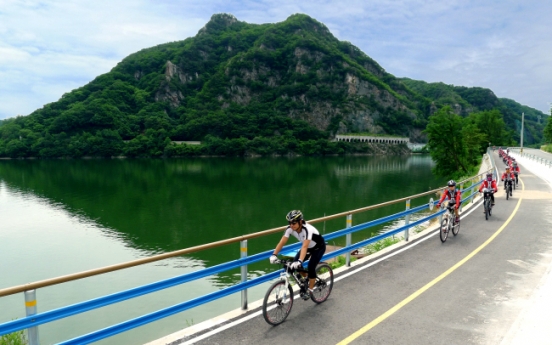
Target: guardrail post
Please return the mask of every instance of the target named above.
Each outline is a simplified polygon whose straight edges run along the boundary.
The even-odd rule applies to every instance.
[[[405,229],[404,238],[405,236],[405,241],[408,241],[409,239],[409,229],[410,229],[409,227]],[[407,214],[405,218],[405,225],[408,225],[409,223],[410,218],[410,214]],[[407,211],[410,209],[410,205],[411,201],[409,198],[406,202],[406,209]]]
[[[346,220],[346,228],[350,228],[352,225],[352,214],[348,214]],[[346,234],[346,245],[347,247],[351,245],[352,239],[352,235],[353,234],[350,233]],[[350,251],[347,251],[346,258],[346,266],[349,267],[350,267],[351,259],[351,255]]]
[[[24,292],[26,312],[26,316],[31,316],[37,314],[36,290],[29,290]],[[38,328],[36,325],[35,327],[31,327],[27,329],[28,345],[39,345],[39,341]]]
[[[247,289],[245,289],[241,291],[241,298],[242,310],[246,310],[248,307],[247,293]],[[244,240],[240,241],[240,258],[244,258],[247,257],[247,240]],[[247,280],[247,265],[242,265],[241,268],[241,282],[246,282]]]

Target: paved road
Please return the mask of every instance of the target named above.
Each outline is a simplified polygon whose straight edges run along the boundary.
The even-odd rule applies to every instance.
[[[337,344],[354,334],[353,344],[499,344],[520,313],[524,304],[535,290],[547,269],[552,263],[552,225],[550,207],[552,192],[550,186],[531,173],[523,172],[524,191],[517,190],[508,202],[501,190],[496,196],[497,202],[490,220],[485,222],[481,207],[463,218],[459,235],[442,244],[437,236],[433,236],[413,247],[336,283],[329,299],[319,306],[309,301],[295,300],[292,312],[284,323],[276,327],[269,326],[260,316],[202,340],[197,344],[273,344],[304,343]],[[369,323],[368,330],[359,333]]]

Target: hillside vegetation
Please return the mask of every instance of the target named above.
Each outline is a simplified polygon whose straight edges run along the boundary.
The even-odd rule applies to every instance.
[[[408,136],[415,142],[427,142],[425,131],[430,116],[445,105],[451,105],[454,112],[464,117],[473,112],[497,109],[503,117],[507,134],[497,146],[515,140],[519,109],[526,110],[526,125],[531,134],[525,139],[528,144],[542,141],[542,126],[531,123],[539,112],[509,100],[500,100],[489,90],[477,88],[463,88],[396,78],[352,44],[337,40],[324,25],[306,15],[297,14],[280,23],[259,25],[242,22],[227,14],[217,14],[193,37],[142,50],[127,57],[108,73],[99,76],[88,84],[63,95],[57,102],[48,104],[28,115],[2,121],[0,125],[0,157],[41,157],[124,156],[137,157],[203,155],[298,154],[309,155],[358,152],[371,153],[379,149],[371,145],[330,141],[337,134],[366,133]],[[176,145],[171,141],[202,141],[200,146]]]

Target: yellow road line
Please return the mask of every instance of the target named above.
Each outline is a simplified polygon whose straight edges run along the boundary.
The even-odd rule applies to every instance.
[[[338,345],[343,345],[348,344],[380,323],[409,303],[433,286],[449,275],[464,264],[478,253],[496,238],[500,234],[513,218],[519,209],[522,199],[520,198],[514,210],[510,216],[505,222],[492,236],[476,249],[456,264],[436,278],[412,294],[378,317],[357,331],[338,343]],[[522,190],[524,190],[524,184],[521,178],[520,179],[522,186]]]

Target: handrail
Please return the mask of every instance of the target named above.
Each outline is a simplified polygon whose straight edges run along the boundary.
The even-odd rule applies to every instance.
[[[235,237],[179,250],[117,264],[57,277],[24,284],[2,289],[0,289],[0,297],[11,295],[22,292],[59,284],[80,279],[124,269],[173,257],[196,252],[203,250],[217,247],[228,244],[234,243],[280,232],[288,226],[278,227],[254,233]],[[307,221],[311,224],[338,218],[387,206],[428,195],[441,191],[443,187],[410,196],[382,203],[315,219]],[[476,177],[486,174],[482,173],[458,182],[459,185]]]

